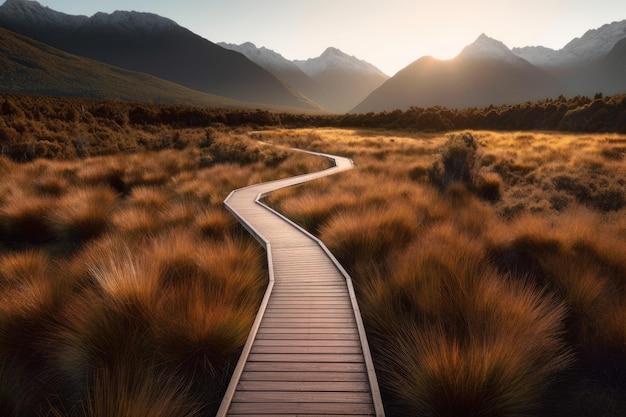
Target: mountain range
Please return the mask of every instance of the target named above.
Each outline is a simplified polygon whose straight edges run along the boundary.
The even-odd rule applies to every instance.
[[[251,60],[269,71],[305,95],[321,105],[326,110],[340,113],[347,112],[364,99],[371,92],[383,84],[389,77],[373,65],[354,57],[350,56],[335,48],[327,48],[319,57],[306,60],[300,60],[291,61],[274,51],[263,47],[259,48],[248,42],[240,45],[224,43],[218,43],[222,47],[242,53]]]
[[[510,49],[502,43],[483,34],[454,58],[449,60],[440,60],[430,57],[422,57],[399,72],[371,94],[351,111],[357,113],[403,109],[413,106],[427,107],[438,105],[457,108],[512,104],[559,96],[592,95],[601,93],[609,95],[626,92],[626,20],[605,25],[600,28],[588,31],[581,37],[573,40],[560,50],[554,50],[540,46]]]
[[[240,54],[225,49],[197,35],[168,19],[150,13],[126,12],[117,11],[111,14],[98,13],[91,17],[67,15],[50,9],[34,1],[22,0],[7,0],[0,8],[0,26],[66,52],[130,70],[149,74],[194,90],[248,102],[266,103],[270,105],[309,109],[320,107],[295,90],[290,88],[272,74]]]
[[[562,95],[566,96],[625,93],[626,86],[626,20],[605,25],[587,32],[558,50],[537,46],[510,49],[501,42],[483,34],[451,60],[440,60],[430,57],[421,57],[390,78],[373,65],[331,47],[314,59],[290,61],[275,51],[249,43],[239,45],[214,43],[195,34],[169,19],[149,13],[118,11],[110,14],[98,13],[90,17],[63,14],[30,0],[6,0],[0,7],[0,44],[0,91],[109,98],[136,101],[152,101],[304,111],[351,112],[358,113],[440,105],[453,108],[477,107],[517,103]]]
[[[178,84],[166,81],[148,74],[135,72],[64,52],[25,36],[0,28],[0,61],[2,68],[0,72],[0,92],[13,93],[81,97],[176,104],[191,104],[204,106],[247,108],[250,104],[193,90]]]

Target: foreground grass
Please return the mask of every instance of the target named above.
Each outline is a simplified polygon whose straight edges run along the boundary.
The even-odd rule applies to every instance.
[[[527,415],[618,416],[626,407],[626,259],[625,159],[624,137],[476,132],[448,136],[426,135],[402,137],[383,132],[362,132],[329,130],[265,133],[265,139],[353,157],[357,168],[352,172],[272,195],[269,202],[319,236],[353,276],[389,415],[460,416],[508,416]]]
[[[0,416],[203,416],[215,413],[249,331],[265,288],[267,276],[263,250],[224,209],[221,203],[232,189],[270,179],[321,169],[325,161],[260,145],[242,135],[213,132],[207,132],[201,147],[66,161],[39,160],[20,165],[0,157],[0,319]]]

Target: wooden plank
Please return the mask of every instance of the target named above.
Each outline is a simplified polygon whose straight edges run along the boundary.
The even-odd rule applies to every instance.
[[[310,329],[341,329],[342,331],[347,328],[351,328],[354,324],[350,321],[346,322],[339,322],[335,320],[331,321],[322,320],[302,321],[296,321],[286,318],[280,318],[282,319],[266,320],[262,324],[262,328],[265,329],[282,328],[287,329],[301,329],[307,331]]]
[[[360,403],[354,404],[328,403],[284,403],[280,404],[264,403],[232,403],[229,415],[267,415],[272,416],[293,414],[298,416],[311,415],[337,416],[346,415],[346,416],[365,415],[369,416],[374,415],[372,405]]]
[[[260,340],[325,340],[359,340],[359,336],[358,333],[315,333],[311,332],[305,333],[293,332],[291,333],[257,333],[256,338]]]
[[[263,325],[266,326],[273,325],[281,323],[288,323],[305,325],[309,324],[318,323],[328,324],[331,323],[338,324],[344,326],[354,325],[354,318],[349,316],[343,317],[335,317],[331,316],[321,317],[295,317],[291,316],[275,317],[264,317],[263,321]]]
[[[293,392],[369,392],[369,384],[365,381],[358,382],[358,381],[339,382],[333,381],[250,381],[242,380],[237,387],[238,391],[253,391],[260,392],[264,391]]]
[[[252,348],[251,353],[261,353],[284,354],[356,354],[361,355],[362,353],[360,346],[272,346],[256,345]]]
[[[278,363],[272,362],[253,362],[247,361],[245,369],[246,372],[329,372],[355,372],[360,373],[367,372],[364,363],[345,363],[341,364],[333,363],[287,362]]]
[[[309,382],[322,381],[346,382],[350,381],[367,382],[367,374],[363,372],[284,372],[245,372],[240,379],[243,381],[278,381],[291,382],[304,381],[302,382],[311,381]]]
[[[276,309],[292,309],[296,310],[300,309],[330,307],[333,311],[337,310],[340,311],[343,309],[352,310],[349,297],[348,299],[324,300],[323,298],[318,298],[314,299],[292,300],[287,299],[275,300],[270,300],[271,307],[267,308]]]
[[[285,317],[304,318],[309,317],[313,318],[317,317],[324,318],[322,317],[337,318],[350,318],[354,319],[354,312],[352,309],[346,308],[327,310],[321,309],[302,309],[292,308],[288,309],[273,308],[266,311],[265,317]]]
[[[322,347],[326,346],[345,347],[361,347],[361,344],[359,340],[321,340],[317,339],[307,340],[271,340],[259,339],[254,342],[254,347],[273,346],[281,346],[296,347],[300,346],[305,347]]]
[[[310,414],[291,413],[281,414],[280,413],[280,417],[328,417],[333,414],[318,414],[314,413]],[[275,417],[276,415],[275,413],[263,414],[256,413],[250,414],[235,414],[229,413],[229,417]],[[370,417],[376,414],[350,414],[349,417]],[[346,415],[345,413],[341,415]]]
[[[372,399],[370,393],[352,392],[327,392],[305,391],[296,393],[289,391],[237,391],[233,399],[233,403],[319,403],[362,404],[371,404]]]
[[[342,327],[327,329],[329,328],[297,328],[297,329],[285,327],[269,328],[261,326],[258,332],[259,335],[272,334],[312,334],[335,335],[358,335],[357,329],[350,327],[351,328]]]
[[[308,306],[304,307],[296,305],[282,305],[274,303],[271,307],[267,307],[267,312],[278,312],[282,311],[295,312],[305,312],[309,311],[317,313],[322,312],[325,308],[328,313],[341,313],[350,312],[354,315],[354,310],[348,305],[335,305],[331,310],[326,306]]]
[[[248,362],[281,362],[286,363],[291,362],[295,362],[324,363],[363,363],[363,358],[362,354],[299,354],[282,354],[260,353],[251,353],[248,358]]]

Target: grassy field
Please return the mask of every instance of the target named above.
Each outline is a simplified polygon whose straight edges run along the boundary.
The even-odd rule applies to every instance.
[[[353,157],[357,168],[351,172],[273,194],[268,202],[321,238],[352,275],[370,341],[388,415],[453,416],[618,416],[626,407],[626,182],[626,137],[614,135],[570,135],[555,133],[498,133],[478,131],[439,135],[321,129],[266,132],[263,139]]]
[[[626,137],[617,135],[569,135],[554,133],[498,133],[478,131],[449,134],[418,134],[328,129],[256,132],[262,140],[348,156],[356,162],[355,170],[271,195],[269,202],[320,237],[352,274],[369,336],[388,415],[457,416],[617,416],[626,406],[626,225]],[[246,135],[228,131],[153,126],[146,141],[163,138],[158,151],[18,163],[0,156],[0,375],[0,414],[10,416],[213,416],[265,289],[266,273],[263,251],[221,206],[232,188],[323,168],[326,161],[257,144]],[[72,153],[81,146],[74,140]]]
[[[60,161],[39,159],[22,165],[0,156],[0,394],[0,416],[138,416],[207,416],[215,413],[256,314],[267,280],[265,253],[222,206],[222,201],[232,189],[271,179],[322,169],[326,163],[318,158],[260,145],[243,135],[212,131],[204,146]],[[210,133],[184,131],[182,135],[208,137]]]

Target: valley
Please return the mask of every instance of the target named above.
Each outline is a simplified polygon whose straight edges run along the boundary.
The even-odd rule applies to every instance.
[[[61,12],[33,0],[5,0],[0,6],[0,415],[26,417],[194,417],[280,411],[299,415],[351,413],[396,417],[620,416],[626,408],[626,73],[626,20],[592,24],[558,48],[507,46],[486,16],[501,16],[511,36],[542,28],[547,39],[559,29],[542,25],[542,16],[569,16],[570,7],[553,15],[552,4],[543,4],[520,31],[500,2],[451,8],[391,0],[395,7],[345,1],[322,9],[317,3],[293,2],[279,8],[269,2],[219,3],[162,5],[167,11],[195,11],[183,24],[201,20],[206,33],[226,23],[233,42],[219,42],[161,14],[113,9],[114,0],[90,16]],[[417,55],[416,43],[429,43],[446,31],[466,38],[467,25],[481,22],[498,35],[472,35],[456,56],[446,59]],[[399,49],[409,64],[388,75],[360,54]],[[275,180],[294,185],[302,173],[318,179],[259,196],[248,186]],[[236,217],[225,202],[241,187],[253,203],[241,205]],[[263,217],[264,234],[274,234],[281,242],[268,244],[251,225]],[[407,36],[416,25],[432,31],[419,38]],[[272,39],[295,55],[274,51]],[[263,23],[261,34],[247,31],[255,22]],[[296,224],[311,235],[290,235]],[[266,247],[276,247],[277,259],[267,257]],[[267,323],[256,315],[269,309]],[[269,296],[277,278],[277,299]],[[430,27],[432,13],[442,21]]]

